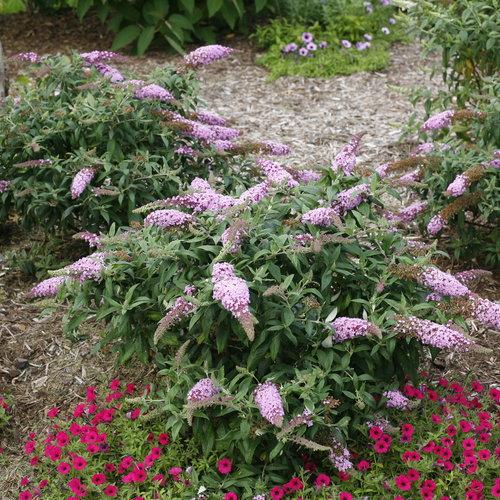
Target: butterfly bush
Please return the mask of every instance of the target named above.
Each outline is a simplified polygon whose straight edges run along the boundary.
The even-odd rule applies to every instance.
[[[198,381],[189,391],[187,395],[187,401],[191,403],[197,403],[206,401],[212,398],[220,392],[220,388],[216,387],[213,382],[210,378],[205,378]]]
[[[334,332],[333,338],[336,342],[340,342],[361,336],[365,336],[371,334],[379,334],[379,331],[377,327],[368,321],[356,318],[340,317],[334,320],[330,325]]]
[[[344,146],[334,159],[332,163],[332,168],[335,172],[342,170],[345,175],[351,175],[356,165],[357,155],[360,145],[362,135],[355,135],[348,144]]]
[[[157,210],[150,213],[144,220],[144,226],[155,226],[160,227],[165,229],[169,228],[182,226],[190,223],[194,221],[193,217],[189,214],[184,213],[177,210],[165,209],[167,210]]]
[[[112,222],[121,226],[140,219],[133,213],[134,209],[155,199],[171,197],[183,191],[196,176],[208,176],[209,170],[226,179],[228,184],[242,188],[251,187],[249,169],[239,167],[229,175],[229,170],[255,152],[241,149],[236,157],[224,158],[213,149],[214,141],[231,141],[240,136],[240,132],[224,125],[224,120],[208,110],[199,110],[196,92],[197,81],[192,71],[180,72],[167,65],[143,81],[109,66],[110,62],[121,58],[117,53],[105,51],[93,51],[69,56],[49,56],[43,58],[44,76],[36,72],[39,62],[36,57],[25,60],[33,65],[30,85],[19,85],[16,91],[22,97],[18,104],[9,98],[0,119],[0,142],[3,153],[0,169],[0,189],[2,197],[1,220],[16,212],[22,225],[27,228],[40,227],[51,235],[54,227],[66,233],[106,230]],[[268,142],[264,147],[277,154],[286,153],[286,146]],[[89,120],[89,107],[93,109]]]
[[[232,48],[219,45],[210,45],[201,47],[189,53],[184,57],[183,61],[186,66],[194,68],[207,65],[226,58],[234,52]]]

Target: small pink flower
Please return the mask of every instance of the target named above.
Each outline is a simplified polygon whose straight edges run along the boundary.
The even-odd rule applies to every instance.
[[[219,472],[220,473],[225,475],[230,473],[232,469],[232,461],[228,458],[223,458],[217,462],[217,468]]]
[[[60,410],[56,407],[52,407],[54,408],[49,409],[47,413],[47,416],[50,418],[54,418],[58,415],[59,411]]]

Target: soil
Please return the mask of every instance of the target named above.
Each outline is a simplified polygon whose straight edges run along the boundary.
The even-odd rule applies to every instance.
[[[393,48],[391,64],[386,71],[326,79],[284,78],[270,82],[265,70],[255,64],[256,50],[246,41],[233,39],[229,42],[239,50],[229,60],[200,70],[201,94],[207,108],[227,118],[249,139],[268,139],[287,143],[294,148],[289,161],[301,166],[330,163],[335,153],[354,133],[365,132],[361,161],[373,167],[391,157],[405,154],[413,144],[400,140],[400,130],[414,110],[407,97],[412,87],[421,86],[436,90],[440,87],[439,79],[430,80],[431,66],[435,59],[424,60],[417,45],[398,45]],[[93,350],[99,339],[99,326],[88,329],[83,339],[71,341],[63,334],[61,321],[65,307],[53,311],[29,298],[28,292],[35,281],[8,267],[6,254],[30,247],[32,238],[13,228],[10,234],[0,233],[0,394],[9,394],[14,402],[11,425],[0,435],[0,447],[6,447],[0,455],[0,498],[17,498],[16,487],[22,471],[20,445],[29,431],[39,429],[48,408],[55,406],[62,408],[82,398],[85,387],[117,376],[131,382],[142,380],[148,375],[147,367],[133,365],[117,369],[113,352]],[[95,18],[88,18],[82,23],[70,12],[62,12],[54,16],[20,14],[0,17],[1,42],[8,56],[23,51],[35,50],[41,54],[109,48],[112,38]],[[492,351],[469,355],[451,354],[441,359],[433,368],[441,373],[463,377],[470,373],[485,383],[498,381],[498,357],[494,350],[499,334],[472,326],[474,334],[482,345]],[[143,75],[158,65],[177,61],[179,56],[153,51],[146,57],[129,57],[125,66]],[[498,282],[492,281],[482,287],[479,293],[498,300]],[[19,67],[11,61],[10,73],[13,80]]]

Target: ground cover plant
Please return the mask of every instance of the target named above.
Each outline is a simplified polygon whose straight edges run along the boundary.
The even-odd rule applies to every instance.
[[[225,149],[236,146],[231,140],[239,136],[238,130],[225,126],[225,119],[205,110],[197,109],[196,84],[193,69],[209,62],[230,55],[231,49],[219,46],[209,46],[187,55],[180,68],[164,67],[147,81],[126,78],[116,69],[106,63],[119,57],[115,53],[95,52],[76,55],[40,58],[35,54],[21,54],[21,58],[32,62],[37,72],[34,81],[20,87],[20,96],[10,98],[0,117],[1,142],[2,148],[0,174],[0,217],[4,222],[14,211],[22,227],[29,228],[37,226],[43,219],[43,229],[48,232],[55,230],[66,232],[86,230],[97,231],[115,223],[120,226],[133,220],[133,209],[161,196],[173,196],[197,175],[219,174],[226,183],[236,183],[245,170],[242,165],[228,176],[231,164],[238,155],[236,149],[231,156],[221,156]],[[272,150],[272,143],[248,144],[240,145],[239,156],[251,150]]]
[[[401,40],[404,36],[404,31],[401,25],[401,18],[396,19],[396,9],[388,2],[350,2],[333,0],[325,2],[316,1],[307,3],[291,1],[283,2],[281,13],[283,17],[273,20],[269,24],[258,27],[255,36],[258,45],[267,51],[257,60],[269,69],[271,78],[295,75],[313,77],[327,77],[339,74],[349,74],[360,71],[373,71],[385,68],[389,61],[389,48],[393,42]]]

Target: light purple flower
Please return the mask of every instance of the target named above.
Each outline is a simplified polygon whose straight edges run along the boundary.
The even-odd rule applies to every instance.
[[[83,192],[88,185],[92,180],[96,173],[96,170],[92,168],[82,168],[74,177],[70,189],[72,198],[75,199],[79,197]]]
[[[250,314],[249,306],[250,302],[250,295],[247,283],[241,278],[235,276],[222,279],[217,279],[213,287],[213,298],[221,303],[222,307],[228,311],[237,319],[242,319],[248,317]]]
[[[262,417],[277,427],[281,427],[283,423],[284,412],[282,400],[277,385],[269,381],[266,382],[258,385],[254,392],[254,399]]]
[[[396,24],[396,19],[394,18],[389,18],[389,24],[394,25]]]
[[[98,247],[102,246],[102,244],[100,236],[94,233],[86,231],[73,235],[74,240],[75,239],[79,239],[84,241],[91,247]]]
[[[480,297],[476,295],[474,295],[469,298],[472,306],[472,313],[474,318],[486,327],[500,331],[500,304],[491,301]]]
[[[371,34],[366,33],[363,35],[366,41],[371,42],[373,38]]]
[[[459,331],[449,327],[435,323],[431,321],[411,316],[412,317],[399,318],[396,323],[396,328],[401,334],[413,336],[420,340],[423,344],[432,346],[441,349],[445,349],[466,350],[473,345],[472,341],[466,337]]]
[[[313,42],[309,42],[306,46],[307,50],[310,51],[316,51],[317,49],[317,45]]]
[[[295,187],[299,185],[299,184],[287,170],[278,164],[270,160],[259,158],[255,161],[269,181],[274,184],[285,184],[289,187]]]
[[[454,114],[454,110],[447,110],[432,116],[425,121],[421,128],[422,131],[428,131],[441,129],[450,127]]]
[[[175,151],[177,154],[185,156],[196,157],[198,154],[194,149],[188,146],[179,146]]]
[[[193,222],[193,217],[189,214],[176,210],[166,209],[164,210],[157,210],[150,213],[144,220],[144,226],[157,226],[166,229],[176,227],[181,227]]]
[[[181,320],[195,309],[195,304],[187,300],[183,297],[178,297],[162,319],[159,322],[155,334],[155,340],[159,334],[160,335],[166,331],[172,326],[181,321]],[[184,293],[189,296],[193,296],[197,289],[192,285],[187,285],[184,289]]]
[[[336,210],[332,208],[321,207],[314,209],[308,211],[302,215],[301,220],[302,224],[311,224],[326,227],[328,227],[332,225],[335,219],[338,214]]]
[[[42,281],[39,283],[30,290],[29,294],[34,297],[52,297],[56,295],[59,291],[65,282],[68,278],[65,276],[55,276]]]
[[[221,243],[225,246],[230,245],[229,252],[232,253],[236,253],[240,250],[243,239],[247,234],[245,228],[238,228],[234,229],[230,226],[225,230],[221,236]]]
[[[345,175],[351,175],[355,167],[356,163],[357,155],[359,148],[362,135],[361,134],[357,134],[350,139],[349,143],[347,143],[335,157],[332,163],[332,169],[337,173],[341,168]]]
[[[41,58],[40,57],[37,53],[33,52],[21,52],[16,55],[15,58],[20,61],[32,63],[36,63],[40,62]]]
[[[432,266],[428,266],[424,268],[419,277],[419,282],[428,287],[435,292],[444,296],[466,296],[470,295],[471,291],[451,274],[444,272],[437,268]]]
[[[198,381],[189,391],[187,395],[187,399],[188,403],[198,403],[206,401],[214,397],[220,392],[220,388],[214,385],[213,381],[209,378],[205,378]]]
[[[348,449],[336,440],[334,438],[332,441],[332,450],[330,453],[329,458],[332,463],[337,470],[341,472],[345,472],[354,466],[350,460],[350,453]]]
[[[98,51],[96,50],[91,52],[81,53],[80,56],[87,64],[92,65],[105,62],[115,58],[119,57],[119,54],[109,51]]]
[[[202,66],[207,65],[225,58],[232,54],[235,50],[231,48],[219,45],[208,45],[199,48],[187,54],[184,58],[184,63],[189,66],[196,68]]]
[[[375,172],[382,178],[385,178],[387,175],[387,171],[389,168],[390,164],[388,163],[384,163],[375,168]]]
[[[250,188],[242,193],[239,197],[239,203],[251,202],[253,204],[257,203],[267,196],[269,192],[269,186],[267,182],[262,182]]]
[[[234,148],[235,144],[230,141],[226,140],[215,140],[212,144],[212,145],[215,149],[218,152],[222,152],[229,151]]]
[[[307,48],[303,47],[299,49],[299,52],[300,56],[304,57],[308,55],[309,51],[308,52]]]
[[[289,154],[291,150],[288,145],[273,141],[264,141],[260,144],[262,144],[264,152],[270,155],[279,156],[284,156]]]
[[[144,100],[156,100],[164,102],[168,102],[174,100],[174,96],[170,92],[164,88],[156,84],[150,84],[138,88],[135,90],[134,95],[137,99]]]
[[[76,277],[82,282],[88,280],[98,281],[104,268],[106,253],[100,252],[96,252],[87,257],[84,257],[65,267],[60,271],[61,273]]]
[[[362,42],[360,41],[356,43],[356,49],[360,51],[366,50],[366,49],[370,47],[370,42]]]
[[[344,48],[351,48],[352,46],[351,42],[350,42],[347,40],[342,40],[341,43]]]
[[[321,41],[318,46],[320,49],[324,49],[328,47],[328,43],[325,41]]]
[[[309,42],[313,41],[313,34],[309,32],[304,32],[301,37],[303,42],[305,43],[309,43]]]
[[[342,191],[338,193],[336,201],[331,206],[339,212],[339,213],[344,214],[349,211],[355,208],[364,201],[365,197],[370,193],[370,187],[367,183],[363,183]]]
[[[446,222],[440,214],[437,214],[431,218],[427,226],[427,232],[432,236],[436,235],[438,233],[445,227],[446,223]]]
[[[205,124],[210,125],[224,126],[226,122],[224,118],[215,113],[209,111],[203,110],[198,110],[196,113],[196,117],[198,121]]]
[[[491,277],[492,273],[489,271],[481,269],[472,269],[464,271],[454,274],[455,278],[463,284],[467,286],[472,283],[479,281],[484,278]]]
[[[469,179],[466,175],[460,174],[450,183],[445,192],[445,194],[455,197],[457,197],[465,193],[470,183]]]
[[[435,144],[432,142],[426,142],[419,145],[411,151],[411,155],[412,157],[421,155],[425,155],[431,153],[435,148]]]
[[[389,28],[385,27],[382,27],[381,29],[382,33],[384,33],[386,35],[390,34],[390,32]]]
[[[395,409],[404,410],[408,409],[410,401],[401,391],[397,390],[391,390],[383,392],[383,396],[387,399],[386,404],[387,408]]]
[[[410,222],[414,220],[416,216],[426,210],[428,203],[424,201],[416,201],[405,208],[396,214],[396,219],[402,222]]]
[[[371,334],[380,335],[380,330],[372,323],[362,319],[346,317],[337,317],[329,326],[334,330],[333,341],[338,343],[358,337],[365,336]]]
[[[296,43],[289,43],[283,48],[283,52],[288,53],[297,51],[297,49],[298,47]]]
[[[10,181],[6,180],[0,180],[0,193],[6,192],[9,187],[10,183]]]
[[[302,183],[307,183],[314,182],[320,179],[321,177],[321,173],[317,171],[313,170],[298,170],[295,172],[295,176],[298,181]]]
[[[391,0],[380,0],[380,4],[383,6],[389,6],[391,4]]]
[[[106,64],[100,63],[96,63],[95,66],[98,72],[113,83],[123,82],[124,78],[122,74],[116,69]]]
[[[421,179],[421,172],[419,168],[417,168],[402,176],[398,178],[398,183],[402,186],[412,185],[413,184]]]

